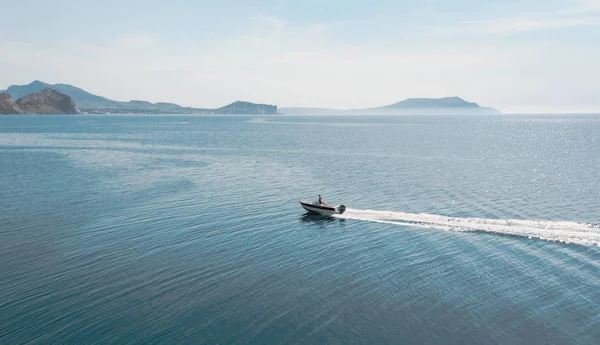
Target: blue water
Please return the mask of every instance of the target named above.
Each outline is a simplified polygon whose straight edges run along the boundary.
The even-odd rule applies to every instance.
[[[600,116],[495,116],[491,117],[331,116],[6,116],[0,117],[0,344],[162,344],[598,344],[600,338]],[[349,209],[343,216],[328,219],[306,215],[296,201],[315,198],[319,192],[330,203],[344,203]]]

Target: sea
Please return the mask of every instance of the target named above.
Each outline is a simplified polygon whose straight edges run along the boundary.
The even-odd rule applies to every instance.
[[[600,344],[600,115],[374,116],[261,116],[24,115],[0,117],[0,344],[529,344]],[[317,199],[319,193],[327,203],[346,205],[346,213],[329,218],[307,214],[297,201]]]

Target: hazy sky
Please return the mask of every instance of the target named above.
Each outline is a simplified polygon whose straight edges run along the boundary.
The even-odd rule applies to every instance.
[[[51,83],[68,83],[116,100],[138,99],[175,102],[186,106],[219,107],[237,99],[283,106],[304,106],[358,108],[385,105],[410,97],[432,97],[457,96],[508,112],[600,112],[600,0],[253,0],[189,1],[119,0],[0,0],[2,12],[0,47],[0,90],[14,84],[26,84],[36,79]]]

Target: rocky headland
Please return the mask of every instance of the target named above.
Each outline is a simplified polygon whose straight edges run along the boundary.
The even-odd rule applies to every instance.
[[[23,112],[8,93],[4,93],[0,94],[0,114],[22,114]]]
[[[73,100],[70,96],[64,94],[49,88],[46,88],[37,93],[31,93],[20,98],[15,102],[10,95],[7,93],[0,94],[0,114],[75,114],[79,113]]]

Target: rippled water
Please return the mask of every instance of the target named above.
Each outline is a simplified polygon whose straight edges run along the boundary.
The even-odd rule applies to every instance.
[[[600,337],[600,116],[500,116],[488,117],[272,116],[0,116],[0,344],[66,343],[315,344],[596,344]],[[314,198],[320,192],[328,202],[344,203],[349,210],[339,217],[325,218],[304,214],[297,200]]]

